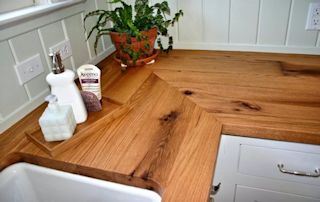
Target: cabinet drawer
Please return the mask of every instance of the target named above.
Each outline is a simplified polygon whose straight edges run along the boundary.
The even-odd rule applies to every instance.
[[[287,148],[281,148],[281,143],[274,142],[274,146],[279,148],[274,148],[263,146],[259,146],[247,144],[241,144],[240,148],[238,172],[249,175],[254,176],[270,178],[281,180],[296,182],[312,185],[320,186],[320,177],[310,177],[294,175],[280,172],[278,165],[283,164],[283,168],[289,171],[301,171],[306,172],[312,174],[318,174],[314,171],[320,168],[320,155],[319,151],[308,149],[308,145],[305,145],[305,151],[295,151],[294,148],[289,148],[290,146],[288,143]],[[291,144],[292,146],[296,144]]]
[[[221,139],[217,161],[213,182],[215,185],[221,182],[221,186],[214,198],[215,202],[232,202],[236,201],[253,202],[280,202],[285,201],[299,202],[320,201],[320,177],[307,177],[281,173],[276,164],[283,163],[285,169],[309,172],[314,172],[314,169],[320,168],[320,146],[269,140],[223,135]]]
[[[320,202],[320,199],[318,199],[287,193],[278,192],[262,189],[248,187],[244,186],[240,186],[238,185],[236,189],[235,200],[235,202]]]

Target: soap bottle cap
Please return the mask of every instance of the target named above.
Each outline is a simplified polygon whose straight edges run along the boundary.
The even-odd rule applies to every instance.
[[[46,95],[45,99],[48,103],[49,101],[48,108],[49,110],[53,112],[55,112],[59,110],[57,102],[57,97],[54,95],[51,94],[47,96]]]
[[[62,63],[60,52],[61,51],[55,52],[54,53],[51,49],[49,55],[50,56],[52,63],[52,71],[54,74],[58,74],[63,73],[65,68],[63,64]]]

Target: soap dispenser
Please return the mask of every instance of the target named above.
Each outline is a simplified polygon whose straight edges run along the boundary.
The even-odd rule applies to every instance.
[[[76,123],[81,123],[87,120],[87,111],[79,90],[74,81],[75,73],[69,69],[65,69],[61,61],[60,52],[52,52],[48,55],[51,57],[52,65],[52,72],[46,76],[46,81],[50,84],[51,88],[51,93],[57,96],[59,106],[60,105],[71,105],[74,115]]]
[[[50,142],[53,141],[59,141],[69,139],[73,134],[76,127],[76,123],[72,109],[70,105],[65,105],[61,106],[57,104],[57,97],[54,95],[48,95],[45,99],[49,102],[48,106],[40,117],[39,122],[40,127],[46,141]]]

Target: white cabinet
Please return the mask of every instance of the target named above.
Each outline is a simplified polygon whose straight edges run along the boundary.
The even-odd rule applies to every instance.
[[[236,188],[235,198],[235,202],[317,202],[320,200],[312,198],[298,195],[294,194],[279,192],[262,189],[255,188],[238,185]]]
[[[214,177],[213,184],[215,185],[221,182],[220,190],[214,196],[214,202],[320,202],[320,177],[318,177],[320,169],[320,146],[258,139],[223,135],[221,139],[218,157]],[[283,172],[294,172],[298,171],[302,175],[296,175]],[[311,176],[302,176],[306,174]]]

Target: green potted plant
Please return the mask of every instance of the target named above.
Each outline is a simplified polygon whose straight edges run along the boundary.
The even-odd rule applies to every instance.
[[[159,51],[155,50],[154,45],[157,38],[157,43],[161,51],[168,53],[172,49],[173,39],[168,33],[169,26],[173,26],[183,14],[182,10],[180,10],[175,14],[173,18],[169,19],[170,9],[167,1],[163,1],[162,3],[157,3],[153,5],[149,5],[149,0],[136,0],[134,5],[129,5],[121,0],[113,0],[108,3],[120,3],[120,6],[109,11],[107,10],[97,10],[87,13],[84,19],[84,26],[88,18],[93,17],[97,19],[95,25],[91,27],[87,39],[91,37],[96,30],[96,33],[94,47],[96,52],[99,39],[104,35],[110,35],[113,42],[116,48],[116,60],[128,66],[136,66],[145,64],[155,58]],[[159,36],[168,37],[168,47],[165,49],[162,44],[161,39]],[[108,22],[112,22],[112,26],[108,28]]]

